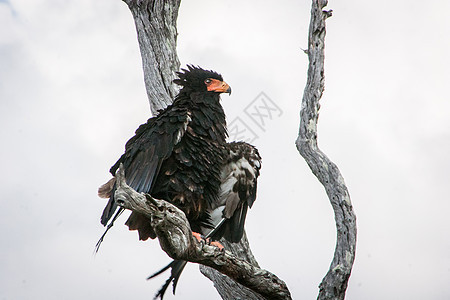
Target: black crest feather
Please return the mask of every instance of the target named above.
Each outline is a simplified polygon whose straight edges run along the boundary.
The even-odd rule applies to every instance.
[[[219,80],[223,81],[222,75],[214,71],[210,70],[205,70],[198,66],[191,65],[187,65],[187,69],[182,69],[177,74],[179,78],[174,80],[173,82],[184,87],[188,87],[198,91],[202,91],[206,89],[206,87],[204,83],[205,79],[210,78]]]

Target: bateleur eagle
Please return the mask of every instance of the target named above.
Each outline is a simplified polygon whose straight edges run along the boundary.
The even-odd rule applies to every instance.
[[[189,65],[178,74],[179,78],[173,81],[182,87],[172,104],[137,129],[135,135],[125,144],[125,152],[111,168],[109,172],[114,176],[120,164],[124,166],[126,183],[138,192],[149,193],[153,198],[165,200],[175,205],[185,213],[193,231],[198,232],[214,240],[224,238],[232,242],[237,242],[242,238],[247,209],[252,206],[256,196],[256,184],[261,164],[261,159],[256,148],[244,142],[226,143],[227,134],[225,116],[220,100],[220,93],[231,93],[231,88],[223,80],[222,76],[216,72]],[[99,188],[99,197],[110,198],[101,217],[101,223],[107,227],[105,234],[124,209],[117,206],[114,198],[115,182],[114,178]],[[126,223],[130,230],[138,230],[140,240],[156,237],[149,220],[141,214],[132,212]],[[179,277],[186,263],[182,261],[174,261],[152,277],[171,267],[172,275],[157,295],[162,298],[168,285],[173,281],[174,291]],[[97,250],[103,239],[104,234],[97,245]]]

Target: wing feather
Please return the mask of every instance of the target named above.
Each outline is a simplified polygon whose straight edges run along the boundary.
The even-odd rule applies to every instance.
[[[138,192],[150,193],[161,168],[162,163],[170,157],[175,146],[182,138],[186,130],[187,125],[191,120],[189,110],[180,108],[172,109],[170,107],[163,111],[156,117],[150,119],[136,130],[135,135],[126,143],[125,152],[111,168],[110,171],[114,176],[121,162],[124,165],[127,184]],[[105,226],[113,215],[117,207],[114,200],[114,187],[111,193],[110,199],[102,215],[101,222]]]
[[[252,206],[256,198],[257,180],[261,166],[261,159],[256,148],[249,144],[244,142],[227,143],[228,153],[228,157],[226,162],[223,166],[221,175],[222,181],[218,200],[212,208],[211,215],[213,224],[220,224],[220,228],[215,228],[211,237],[215,239],[219,239],[223,237],[232,242],[237,242],[242,238],[246,216],[248,208]],[[219,215],[217,211],[222,211]],[[226,219],[222,223],[221,219]],[[220,218],[216,217],[220,215]]]

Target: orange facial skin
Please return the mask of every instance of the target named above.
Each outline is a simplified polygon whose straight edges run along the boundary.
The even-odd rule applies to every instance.
[[[215,79],[209,78],[205,80],[205,83],[207,87],[207,90],[210,91],[221,93],[227,93],[231,94],[231,88],[226,82]]]

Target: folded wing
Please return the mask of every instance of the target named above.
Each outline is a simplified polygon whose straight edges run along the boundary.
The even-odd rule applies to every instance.
[[[114,165],[109,169],[113,176],[122,162],[124,166],[127,184],[138,192],[151,193],[155,180],[159,173],[162,164],[171,154],[175,146],[184,134],[188,122],[190,118],[187,110],[176,110],[172,109],[161,112],[158,116],[150,119],[146,123],[141,125],[136,131],[135,135],[126,143],[125,152]],[[103,196],[109,196],[110,200],[104,210],[101,219],[101,224],[106,225],[114,214],[117,208],[114,198],[115,187],[113,186],[110,193],[103,193]]]
[[[248,143],[242,142],[233,142],[227,144],[228,157],[222,168],[221,178],[222,180],[218,200],[211,209],[212,224],[216,224],[216,228],[207,235],[216,240],[222,237],[231,242],[239,242],[243,234],[245,220],[248,208],[251,208],[256,198],[257,180],[261,166],[261,158],[256,148]]]

